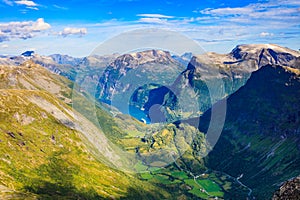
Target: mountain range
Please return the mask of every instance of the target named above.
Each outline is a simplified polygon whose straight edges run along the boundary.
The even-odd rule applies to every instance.
[[[280,195],[289,194],[282,188],[275,194],[284,181],[300,175],[300,53],[290,49],[271,44],[259,45],[239,45],[227,54],[208,53],[201,55],[193,55],[189,52],[178,57],[162,50],[150,50],[120,55],[116,54],[104,56],[93,55],[83,58],[75,58],[65,55],[42,56],[29,51],[19,56],[4,56],[0,57],[1,139],[0,197],[7,199],[138,199],[265,199],[276,198]],[[138,174],[127,173],[128,168]],[[119,155],[130,155],[119,160]],[[123,167],[125,172],[119,171]]]
[[[175,92],[177,96],[192,96],[196,93],[195,101],[198,102],[199,107],[196,111],[204,112],[219,100],[235,92],[246,83],[252,72],[268,64],[277,64],[283,66],[290,66],[299,65],[299,59],[300,53],[292,50],[275,45],[271,45],[239,45],[232,50],[229,54],[224,54],[208,53],[192,57],[186,69],[178,77],[171,86],[173,92]],[[176,107],[165,102],[161,103],[171,110],[176,110]],[[189,94],[185,94],[185,93],[189,90]]]

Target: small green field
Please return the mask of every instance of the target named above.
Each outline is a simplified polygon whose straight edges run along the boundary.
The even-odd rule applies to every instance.
[[[146,173],[141,173],[140,175],[142,179],[147,180],[154,178],[153,177],[152,173],[151,175],[150,172],[144,172]]]
[[[139,162],[137,163],[136,163],[134,167],[137,172],[142,173],[146,172],[148,167],[144,165],[140,162]]]
[[[202,192],[199,188],[194,187],[193,189],[188,192],[194,195],[203,199],[208,199],[209,197],[206,193]]]
[[[186,173],[182,171],[173,171],[175,172],[171,172],[172,177],[177,178],[183,180],[184,179],[188,179],[188,177]]]
[[[197,181],[199,184],[200,185],[208,192],[213,192],[218,191],[222,188],[218,187],[220,186],[218,185],[212,181],[207,179],[202,180],[198,180],[197,178]]]

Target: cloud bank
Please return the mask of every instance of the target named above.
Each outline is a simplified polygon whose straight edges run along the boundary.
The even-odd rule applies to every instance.
[[[138,14],[137,16],[141,17],[152,18],[163,18],[170,19],[175,17],[173,16],[171,16],[159,14]]]
[[[87,34],[87,29],[85,28],[75,28],[68,27],[64,28],[64,30],[58,33],[60,35],[64,37],[66,37],[70,35],[77,35],[82,36]]]
[[[35,21],[12,22],[6,23],[1,23],[0,26],[0,42],[12,40],[10,39],[27,39],[32,38],[36,36],[40,33],[45,31],[51,28],[50,24],[46,23],[43,18],[40,18]]]
[[[15,1],[16,4],[20,5],[24,5],[30,7],[34,7],[38,5],[35,3],[35,2],[27,0],[18,0],[20,1]]]
[[[29,0],[19,0],[15,1],[7,0],[2,0],[3,3],[9,6],[13,6],[15,5],[20,6],[24,6],[28,9],[36,10],[40,10],[38,8],[39,5],[33,1]]]

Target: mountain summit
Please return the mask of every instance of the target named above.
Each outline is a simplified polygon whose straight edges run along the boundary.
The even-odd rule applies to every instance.
[[[106,68],[99,82],[96,92],[96,98],[107,103],[112,104],[123,112],[128,113],[129,106],[135,104],[139,110],[140,109],[139,105],[132,102],[132,96],[138,90],[142,93],[147,92],[153,85],[155,89],[160,86],[170,86],[183,69],[184,71],[184,66],[173,58],[169,52],[158,50],[147,50],[147,51],[125,54],[118,57]],[[142,102],[146,94],[142,94]]]
[[[197,55],[197,62],[202,64],[211,65],[216,67],[225,69],[228,68],[232,70],[235,68],[239,68],[239,69],[251,71],[256,70],[265,65],[270,64],[277,64],[283,66],[290,66],[295,62],[297,57],[300,57],[300,52],[292,50],[288,48],[283,47],[273,44],[245,44],[243,45],[237,45],[230,53],[226,54],[219,54],[210,52],[202,55]]]
[[[225,97],[233,93],[246,83],[252,72],[253,72],[268,64],[293,67],[299,65],[300,57],[300,53],[296,51],[276,45],[266,44],[253,44],[249,45],[237,45],[230,53],[226,54],[208,53],[192,57],[190,62],[185,71],[181,73],[172,86],[176,88],[181,88],[182,91],[189,87],[193,87],[195,91],[199,96],[198,100],[201,112],[207,110],[212,104]]]

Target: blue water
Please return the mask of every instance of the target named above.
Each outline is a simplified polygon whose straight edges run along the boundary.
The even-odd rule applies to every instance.
[[[133,106],[129,106],[129,114],[133,117],[141,121],[144,121],[145,119],[146,123],[146,124],[150,124],[151,122],[151,121],[147,115],[141,110]]]

